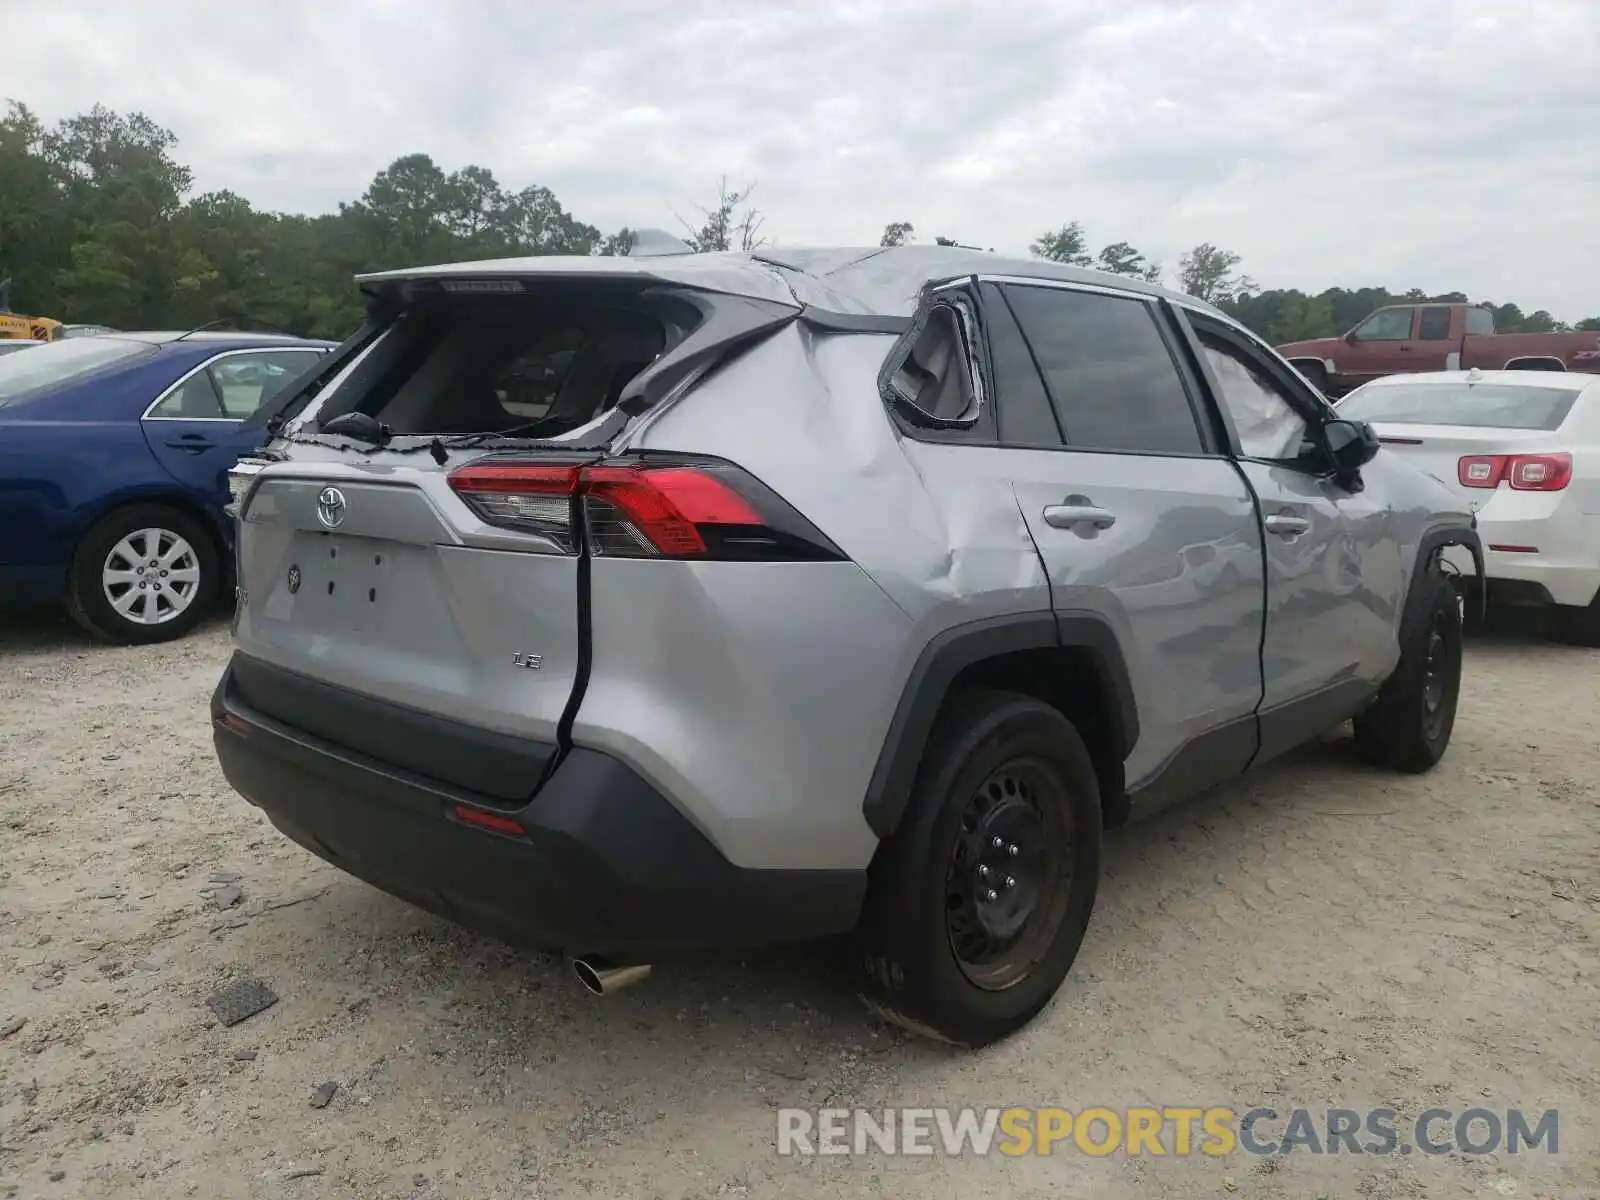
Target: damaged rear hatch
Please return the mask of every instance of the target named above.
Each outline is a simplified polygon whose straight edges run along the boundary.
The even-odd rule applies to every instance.
[[[261,462],[247,466],[239,503],[237,649],[229,684],[235,701],[266,720],[507,806],[525,802],[557,760],[585,681],[588,643],[583,508],[568,480],[612,451],[625,429],[740,347],[794,318],[799,306],[770,297],[664,283],[627,259],[608,272],[579,259],[568,272],[548,259],[529,273],[398,274],[367,280],[370,323],[264,417],[278,435]],[[537,466],[541,482],[507,489],[495,474],[508,455]]]

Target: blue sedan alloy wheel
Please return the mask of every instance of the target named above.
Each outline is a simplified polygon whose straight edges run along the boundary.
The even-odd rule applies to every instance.
[[[105,640],[132,644],[164,641],[184,635],[214,607],[219,590],[220,555],[209,531],[189,514],[167,505],[144,504],[111,512],[92,528],[80,545],[74,561],[70,606],[73,617],[90,632]]]
[[[195,550],[183,537],[170,530],[152,527],[134,531],[119,541],[106,556],[102,571],[102,586],[106,597],[115,611],[127,619],[148,625],[163,624],[181,615],[194,600],[200,581],[200,571]]]

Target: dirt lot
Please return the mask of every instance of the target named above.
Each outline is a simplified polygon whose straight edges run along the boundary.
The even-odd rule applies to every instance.
[[[211,756],[204,704],[226,654],[225,627],[153,650],[93,647],[56,619],[40,616],[0,625],[0,1031],[26,1022],[0,1040],[0,1197],[373,1197],[1046,1196],[1293,1197],[1600,1196],[1600,655],[1504,631],[1473,642],[1457,738],[1442,768],[1424,778],[1394,778],[1357,766],[1345,744],[1321,744],[1194,805],[1112,836],[1100,907],[1074,974],[1044,1018],[1009,1044],[970,1056],[907,1039],[874,1024],[816,953],[724,957],[660,967],[649,983],[602,1002],[584,997],[558,962],[523,956],[423,915],[329,868],[286,841],[226,788]],[[1560,1109],[1560,1153],[1550,1156],[1132,1160],[1059,1152],[1049,1159],[779,1158],[773,1149],[777,1106],[1137,1104],[1343,1107]],[[281,1002],[228,1030],[203,1007],[212,990],[246,974],[270,982]],[[216,876],[243,896],[224,912],[208,894]],[[322,1081],[340,1085],[326,1109],[307,1102]]]

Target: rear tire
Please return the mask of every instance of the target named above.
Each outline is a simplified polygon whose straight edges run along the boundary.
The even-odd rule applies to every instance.
[[[1458,704],[1463,650],[1461,609],[1456,592],[1444,576],[1432,568],[1416,585],[1427,590],[1416,617],[1403,625],[1400,661],[1373,704],[1354,718],[1356,748],[1372,763],[1407,773],[1422,773],[1432,768],[1443,755],[1449,743]]]
[[[160,504],[136,504],[109,512],[88,531],[76,550],[69,577],[68,612],[86,631],[103,640],[123,644],[151,644],[183,637],[214,609],[221,586],[222,561],[210,531],[198,520],[179,509]]]
[[[882,846],[873,865],[858,935],[864,1000],[877,1014],[914,1032],[966,1047],[985,1045],[1005,1037],[1029,1022],[1054,996],[1076,956],[1093,910],[1100,866],[1102,806],[1091,758],[1076,730],[1059,711],[1028,696],[992,690],[973,690],[950,701],[931,734],[904,820]]]
[[[1600,596],[1586,608],[1569,607],[1565,606],[1558,610],[1553,621],[1553,632],[1556,639],[1568,644],[1587,647],[1600,647]]]

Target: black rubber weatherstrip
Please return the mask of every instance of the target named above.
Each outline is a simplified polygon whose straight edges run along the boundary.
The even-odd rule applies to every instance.
[[[797,318],[807,325],[830,332],[901,335],[911,329],[914,323],[913,318],[891,315],[846,313],[820,308],[814,305],[805,305]]]

